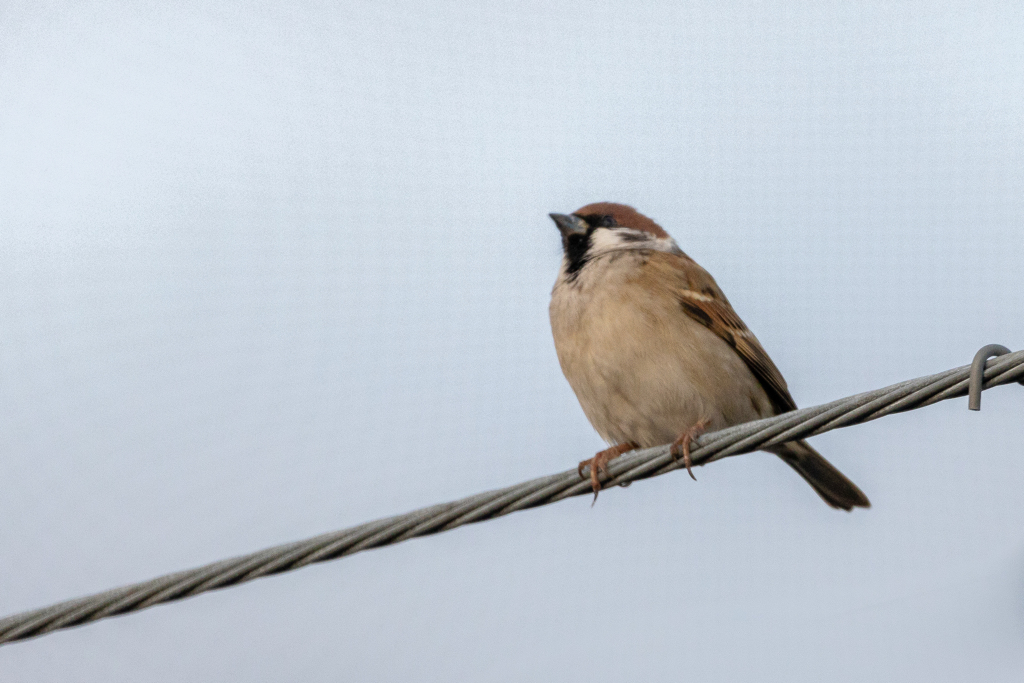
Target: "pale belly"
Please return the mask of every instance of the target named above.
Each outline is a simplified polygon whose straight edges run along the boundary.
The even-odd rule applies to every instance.
[[[636,287],[620,281],[614,286],[587,287],[585,297],[563,285],[554,289],[551,305],[552,328],[559,362],[584,411],[596,431],[609,443],[635,442],[643,448],[668,443],[702,419],[709,421],[709,431],[773,414],[767,395],[739,355],[723,340],[668,301],[660,305]]]

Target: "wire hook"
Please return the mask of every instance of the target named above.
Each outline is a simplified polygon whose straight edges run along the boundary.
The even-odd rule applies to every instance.
[[[984,372],[988,359],[1010,353],[1008,348],[999,344],[991,344],[981,348],[974,357],[971,367],[969,382],[969,410],[980,411],[981,407],[981,394],[983,386]]]

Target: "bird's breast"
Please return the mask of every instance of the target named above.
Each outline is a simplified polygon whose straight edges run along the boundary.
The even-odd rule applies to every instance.
[[[698,421],[707,418],[714,429],[770,414],[769,402],[758,382],[735,351],[712,331],[686,315],[675,297],[643,281],[643,258],[630,257],[586,264],[572,283],[560,278],[553,291],[549,314],[559,363],[590,422],[605,440],[614,443],[633,441],[645,447],[667,443]]]

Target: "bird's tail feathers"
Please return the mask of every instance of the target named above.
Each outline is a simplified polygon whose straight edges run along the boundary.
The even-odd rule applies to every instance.
[[[823,457],[804,440],[783,443],[768,450],[780,457],[805,479],[826,503],[833,507],[849,511],[856,507],[870,508],[870,502],[864,493],[849,479]]]

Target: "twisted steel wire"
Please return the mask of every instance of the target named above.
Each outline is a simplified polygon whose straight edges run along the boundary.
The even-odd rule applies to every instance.
[[[590,484],[574,469],[511,486],[264,550],[0,619],[0,645],[218,589],[419,536],[424,536],[591,492]],[[734,455],[860,423],[968,394],[971,366],[961,367],[823,404],[705,434],[697,439],[691,453],[693,465],[702,465]],[[637,480],[664,474],[681,467],[665,445],[629,453],[609,463],[605,486],[626,486]],[[982,389],[1024,380],[1024,350],[997,357],[984,365]]]

